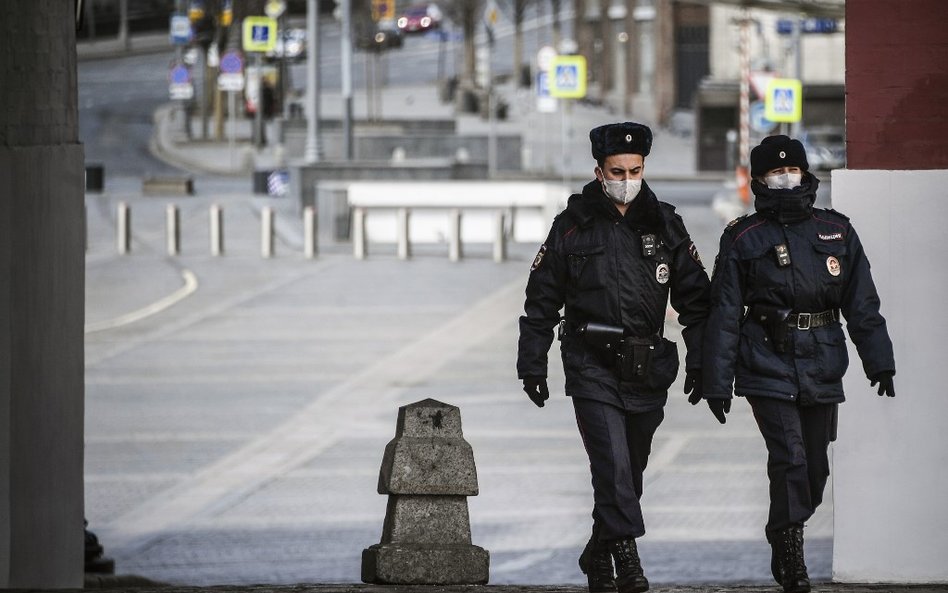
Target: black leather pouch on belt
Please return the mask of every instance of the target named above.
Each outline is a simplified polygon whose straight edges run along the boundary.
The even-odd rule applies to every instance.
[[[605,324],[590,322],[578,328],[577,332],[584,342],[608,367],[615,364],[616,356],[624,335],[624,331],[622,327]]]
[[[771,306],[755,305],[750,308],[749,313],[749,317],[764,327],[771,339],[775,350],[779,353],[783,353],[787,351],[789,340],[790,327],[787,320],[791,312],[790,308],[779,308]]]
[[[680,362],[676,343],[659,336],[653,336],[648,338],[624,338],[617,361],[617,368],[620,381],[627,382],[631,389],[644,393],[663,392],[667,390],[677,377]]]

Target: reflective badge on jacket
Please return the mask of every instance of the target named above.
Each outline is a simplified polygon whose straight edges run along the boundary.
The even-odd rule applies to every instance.
[[[818,234],[818,238],[822,241],[838,241],[843,240],[843,235],[840,231],[836,233],[828,234],[821,234],[823,233]]]
[[[531,271],[534,271],[540,267],[543,258],[548,247],[544,244],[540,248],[538,253],[535,258],[533,263],[531,266]]]
[[[826,265],[828,270],[831,275],[835,277],[841,275],[841,266],[839,260],[833,256],[829,256],[826,261]]]
[[[669,266],[664,263],[657,265],[656,272],[656,280],[661,284],[666,284],[669,279]]]

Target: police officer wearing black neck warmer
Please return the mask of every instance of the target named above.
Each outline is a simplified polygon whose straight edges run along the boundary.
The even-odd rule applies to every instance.
[[[769,453],[770,509],[765,533],[772,547],[772,573],[786,593],[801,593],[811,591],[803,554],[803,526],[821,502],[829,472],[827,446],[835,437],[837,405],[844,401],[842,379],[849,362],[841,321],[843,317],[869,380],[881,395],[895,396],[893,377],[895,373],[893,351],[866,255],[849,218],[835,211],[813,208],[819,180],[809,171],[805,151],[799,141],[782,135],[765,138],[751,153],[751,173],[756,212],[731,222],[723,233],[712,279],[712,306],[704,337],[704,393],[714,413],[723,423],[733,392],[747,398]]]
[[[701,334],[709,303],[709,280],[684,224],[671,205],[659,201],[644,180],[645,157],[649,154],[653,135],[647,126],[629,122],[601,126],[590,131],[596,178],[569,199],[567,208],[554,220],[550,233],[533,262],[526,290],[525,314],[520,319],[518,374],[530,399],[541,408],[547,398],[547,357],[557,325],[566,379],[565,394],[571,397],[583,443],[589,456],[594,494],[593,533],[580,559],[580,567],[587,575],[590,591],[630,593],[649,589],[640,564],[635,539],[646,533],[641,510],[642,480],[654,433],[663,419],[668,387],[675,381],[680,363],[676,344],[663,337],[668,301],[678,311],[686,349],[687,389],[700,397]]]

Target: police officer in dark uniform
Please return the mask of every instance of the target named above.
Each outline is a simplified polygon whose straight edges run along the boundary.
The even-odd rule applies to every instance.
[[[647,126],[628,122],[600,126],[590,131],[596,178],[569,199],[567,208],[558,215],[533,264],[526,289],[525,315],[520,318],[518,374],[530,399],[541,408],[547,398],[547,356],[558,326],[566,380],[565,393],[572,398],[580,432],[590,461],[594,494],[593,534],[580,559],[580,568],[587,574],[590,590],[630,593],[648,590],[634,540],[645,533],[640,503],[642,480],[654,433],[663,419],[667,390],[678,374],[679,358],[676,344],[662,337],[668,301],[678,310],[686,348],[686,386],[700,396],[701,331],[709,306],[709,281],[696,249],[674,207],[658,200],[643,178],[645,158],[649,153],[653,136]]]
[[[893,377],[895,373],[893,351],[866,255],[850,220],[836,211],[813,208],[819,180],[809,171],[805,151],[800,141],[780,135],[766,138],[751,152],[752,182],[756,212],[731,222],[723,234],[712,278],[712,307],[705,331],[704,356],[704,396],[720,421],[729,410],[732,390],[749,401],[769,453],[767,468],[770,484],[770,510],[765,532],[772,549],[772,573],[786,593],[801,593],[811,591],[803,553],[803,526],[819,505],[829,473],[827,446],[835,437],[837,405],[845,400],[841,381],[849,362],[840,316],[844,317],[866,374],[879,395],[894,396]]]

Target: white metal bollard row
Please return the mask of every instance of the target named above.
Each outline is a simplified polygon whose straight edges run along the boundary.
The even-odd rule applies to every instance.
[[[399,260],[410,259],[412,251],[410,233],[411,208],[397,208],[396,213],[396,253]],[[353,211],[352,228],[353,254],[356,259],[365,259],[368,254],[368,236],[366,228],[367,207],[355,207]],[[462,226],[462,213],[460,208],[453,208],[448,211],[448,253],[449,261],[456,262],[463,258]],[[493,260],[499,263],[507,260],[507,237],[510,233],[506,229],[508,217],[507,211],[501,210],[495,213],[492,248]]]
[[[462,234],[462,209],[452,207],[448,212],[448,257],[451,262],[461,261],[464,253]],[[365,259],[368,254],[368,235],[366,231],[367,208],[356,206],[353,210],[352,232],[353,252],[355,259]],[[410,232],[411,208],[399,208],[396,212],[397,259],[408,260],[413,255]],[[169,256],[181,255],[181,212],[176,204],[169,204],[166,208],[166,250]],[[508,214],[507,210],[498,210],[495,214],[492,247],[493,261],[502,262],[507,259],[507,237],[511,234],[507,228]],[[224,231],[223,208],[215,203],[209,207],[210,254],[216,257],[224,255]],[[303,210],[303,254],[306,259],[313,259],[318,255],[317,215],[315,209],[310,206]],[[126,202],[118,202],[116,219],[117,249],[119,254],[128,254],[131,250],[131,210]],[[261,209],[261,223],[260,246],[262,258],[269,259],[275,257],[275,212],[268,206]]]

